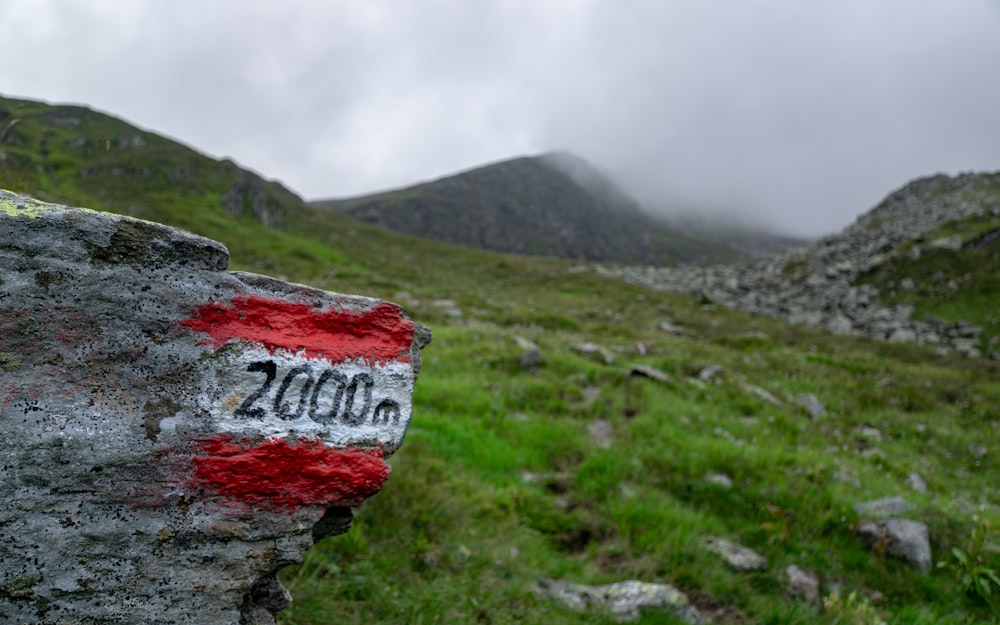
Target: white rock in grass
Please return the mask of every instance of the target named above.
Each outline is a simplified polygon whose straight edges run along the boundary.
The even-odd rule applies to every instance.
[[[896,496],[855,504],[854,509],[859,516],[866,517],[886,518],[904,513],[912,509],[913,505],[904,500],[903,498]]]
[[[705,537],[702,542],[705,548],[722,557],[727,564],[737,571],[743,571],[764,570],[767,566],[767,561],[765,557],[752,549],[719,537]]]
[[[582,612],[591,609],[608,611],[618,622],[637,621],[643,612],[653,609],[665,609],[681,620],[691,625],[698,625],[705,622],[696,607],[692,605],[685,594],[671,585],[630,580],[602,586],[592,586],[560,580],[539,580],[535,586],[535,593],[556,600],[568,608]]]
[[[723,366],[716,364],[714,364],[704,368],[699,372],[698,379],[705,381],[711,380],[723,372]]]
[[[726,489],[732,488],[733,482],[729,476],[719,473],[711,473],[705,478],[708,482]]]
[[[637,377],[643,377],[665,383],[670,381],[670,376],[663,371],[647,365],[633,365],[630,369],[630,376]]]
[[[907,477],[906,483],[914,490],[920,493],[924,494],[928,492],[928,488],[924,479],[916,472],[910,472]]]
[[[820,585],[817,576],[812,572],[801,568],[793,564],[788,566],[785,571],[786,576],[788,579],[788,594],[792,596],[801,598],[810,604],[818,604],[820,597]]]
[[[587,428],[589,436],[596,446],[601,449],[609,449],[613,441],[613,432],[611,422],[604,419],[600,419],[590,423]]]
[[[782,406],[783,402],[771,393],[763,388],[747,383],[743,383],[739,386],[745,391],[753,395],[766,402],[776,406]]]
[[[579,354],[596,361],[609,365],[613,364],[615,358],[610,350],[594,343],[585,342],[574,345],[572,349]]]
[[[797,396],[795,400],[797,404],[805,408],[811,418],[818,419],[826,415],[826,411],[825,406],[820,402],[816,395],[809,393]]]

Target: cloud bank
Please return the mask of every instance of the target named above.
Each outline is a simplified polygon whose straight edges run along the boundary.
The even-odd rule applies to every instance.
[[[842,0],[835,2],[792,0],[576,0],[464,2],[459,0],[408,0],[312,2],[172,2],[4,0],[0,5],[0,92],[10,95],[87,104],[171,136],[215,156],[227,156],[312,198],[354,195],[407,184],[521,154],[555,150],[573,151],[613,176],[649,210],[662,213],[697,212],[804,235],[836,231],[908,179],[933,173],[1000,169],[1000,79],[1000,5],[988,0]]]

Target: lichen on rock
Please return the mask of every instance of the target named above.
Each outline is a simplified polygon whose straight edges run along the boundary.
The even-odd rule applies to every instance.
[[[385,460],[400,447],[412,412],[412,392],[419,366],[419,349],[429,341],[429,331],[410,321],[396,305],[364,297],[340,295],[250,274],[225,271],[229,255],[223,244],[158,224],[46,203],[0,191],[0,498],[11,504],[0,508],[0,622],[230,625],[271,620],[288,600],[274,576],[281,567],[299,561],[314,541],[349,529],[351,508],[379,491],[390,472]]]

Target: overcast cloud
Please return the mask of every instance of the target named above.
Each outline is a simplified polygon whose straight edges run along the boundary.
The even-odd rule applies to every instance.
[[[651,211],[697,210],[808,236],[837,231],[908,179],[937,172],[1000,170],[1000,0],[446,0],[268,1],[0,0],[0,94],[90,105],[219,157],[226,156],[313,199],[354,195],[412,183],[499,159],[557,149],[573,151],[612,175]]]

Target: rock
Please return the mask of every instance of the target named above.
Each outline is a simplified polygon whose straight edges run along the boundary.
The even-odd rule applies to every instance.
[[[884,521],[864,521],[858,525],[857,532],[867,546],[872,549],[883,550],[888,554],[905,560],[925,575],[931,571],[932,558],[927,525],[921,522],[907,519],[889,519]]]
[[[535,348],[523,352],[519,355],[518,362],[520,368],[525,370],[536,371],[540,366],[544,364],[544,357],[539,349]]]
[[[833,474],[833,478],[839,481],[853,485],[856,488],[861,488],[861,483],[858,477],[847,469],[843,467]]]
[[[589,423],[587,428],[589,436],[596,446],[601,449],[609,449],[613,441],[613,430],[610,421],[601,419]]]
[[[806,602],[813,605],[818,605],[820,598],[820,585],[819,580],[813,572],[803,569],[793,564],[788,566],[785,571],[786,576],[788,580],[788,594],[793,597],[800,598]]]
[[[608,349],[593,343],[587,342],[577,344],[572,347],[573,351],[593,360],[609,365],[613,364],[615,357]]]
[[[870,460],[874,459],[877,460],[885,460],[887,456],[884,451],[876,447],[869,447],[871,448],[862,449],[859,453],[860,457]]]
[[[764,570],[767,566],[767,561],[765,557],[752,549],[719,537],[707,537],[703,539],[703,547],[722,557],[729,566],[738,571],[744,572],[756,570]]]
[[[669,322],[661,322],[659,326],[660,330],[669,334],[680,336],[685,334],[684,328]]]
[[[726,489],[732,488],[733,484],[732,479],[727,475],[719,473],[711,473],[705,478],[708,482]]]
[[[669,382],[670,378],[669,374],[650,366],[642,365],[633,365],[630,369],[630,376],[637,377],[643,377],[662,382]]]
[[[980,341],[976,339],[957,338],[952,340],[952,348],[960,354],[970,358],[980,358],[982,354],[979,349]]]
[[[956,251],[962,249],[962,239],[960,235],[955,235],[947,237],[943,237],[930,242],[928,247],[939,249],[951,250]]]
[[[853,322],[849,318],[842,314],[837,314],[829,319],[826,324],[827,329],[836,334],[846,335],[853,334],[855,330]]]
[[[448,299],[439,299],[430,301],[430,305],[440,310],[448,316],[455,318],[462,318],[464,315],[462,311],[454,300]]]
[[[880,443],[883,439],[883,435],[882,431],[876,428],[868,426],[863,426],[856,429],[857,434],[862,438],[872,443]]]
[[[799,395],[795,399],[796,403],[805,408],[812,419],[818,419],[826,415],[825,407],[813,393]]]
[[[664,609],[670,612],[677,618],[692,625],[698,625],[705,622],[698,611],[690,602],[684,593],[667,584],[653,583],[630,580],[602,586],[592,586],[559,580],[541,580],[535,584],[535,593],[555,600],[569,608],[580,612],[593,609],[610,613],[619,622],[634,621],[640,618],[641,613],[649,610]]]
[[[544,358],[538,345],[532,341],[516,334],[513,339],[519,348],[523,350],[518,359],[519,367],[524,370],[535,371],[544,363]]]
[[[740,386],[743,390],[755,396],[764,401],[776,406],[782,406],[783,402],[768,391],[760,387],[746,383],[742,383]]]
[[[17,505],[0,507],[0,589],[22,579],[18,598],[0,591],[0,620],[11,623],[64,622],[166,625],[230,625],[255,621],[273,622],[272,613],[288,603],[274,575],[283,566],[299,561],[316,539],[348,528],[351,510],[379,490],[391,471],[385,461],[400,445],[412,412],[411,393],[429,332],[408,320],[396,305],[369,298],[339,295],[252,274],[225,271],[229,252],[219,243],[149,222],[46,204],[0,191],[0,434],[0,499]]]
[[[980,459],[986,456],[988,452],[987,447],[979,444],[970,444],[968,448],[969,453],[976,459]]]
[[[854,509],[855,513],[863,517],[868,517],[885,518],[904,513],[912,509],[912,505],[900,497],[896,496],[855,504]]]
[[[888,342],[912,342],[916,340],[917,336],[915,332],[912,329],[904,327],[897,327],[892,330],[888,337]]]
[[[516,345],[521,349],[527,351],[540,351],[539,346],[534,342],[526,338],[519,335],[514,335],[513,339]]]
[[[916,472],[910,472],[907,477],[906,484],[919,493],[926,494],[928,490],[925,480]]]
[[[698,379],[704,381],[709,381],[721,374],[723,370],[723,366],[716,364],[703,368],[698,375]]]
[[[602,391],[601,387],[597,386],[588,386],[581,389],[582,401],[581,403],[582,407],[588,407],[594,404],[599,398]]]

